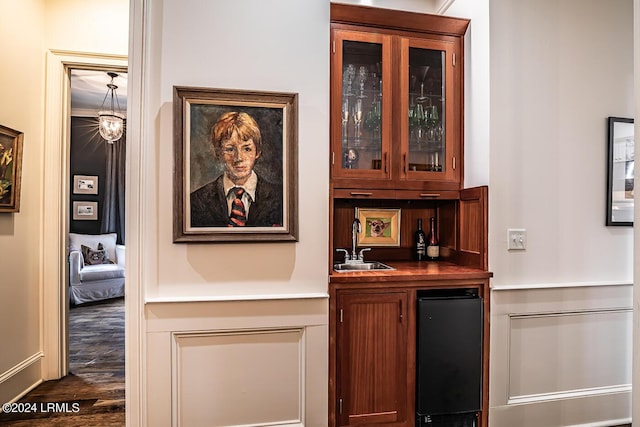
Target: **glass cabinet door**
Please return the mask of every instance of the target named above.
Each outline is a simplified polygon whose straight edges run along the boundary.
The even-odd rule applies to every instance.
[[[405,144],[403,150],[403,167],[402,174],[404,178],[429,179],[451,179],[455,173],[455,162],[453,148],[454,137],[453,114],[453,77],[452,66],[453,54],[446,43],[428,40],[403,39],[402,65],[405,75],[403,103],[405,104],[403,110],[407,112],[403,125],[402,133]]]
[[[340,123],[334,120],[332,131],[334,176],[383,177],[389,175],[390,95],[390,70],[386,58],[390,48],[389,37],[375,34],[339,30],[334,32],[334,54],[333,71],[334,75],[332,92],[333,112],[332,117],[340,117]]]

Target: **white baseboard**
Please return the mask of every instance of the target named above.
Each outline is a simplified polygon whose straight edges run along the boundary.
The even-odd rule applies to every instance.
[[[4,372],[0,374],[0,404],[7,403],[12,403],[18,400],[31,391],[36,387],[43,382],[42,375],[42,370],[41,363],[43,359],[43,352],[38,352],[17,364]]]
[[[0,375],[0,385],[6,381],[10,378],[22,371],[33,364],[39,361],[43,358],[43,352],[38,352],[33,355],[1,374]]]

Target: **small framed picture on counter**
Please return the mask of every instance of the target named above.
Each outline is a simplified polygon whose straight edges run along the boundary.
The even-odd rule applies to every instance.
[[[358,234],[358,246],[383,247],[400,247],[400,227],[401,209],[382,209],[356,208],[355,215],[360,221],[362,228],[362,232]]]

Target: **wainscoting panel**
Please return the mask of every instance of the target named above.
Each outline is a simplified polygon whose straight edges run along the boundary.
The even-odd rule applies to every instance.
[[[490,392],[490,427],[500,427],[611,426],[630,422],[631,409],[632,319],[632,285],[616,285],[552,287],[498,290],[492,290]]]
[[[0,404],[16,401],[26,394],[31,390],[41,383],[42,361],[43,356],[42,352],[38,352],[13,367],[5,372],[0,374]]]
[[[521,315],[511,316],[509,356],[509,397],[508,404],[525,401],[558,397],[568,393],[579,394],[591,393],[612,388],[629,386],[631,377],[632,309],[565,313],[550,313],[535,315]]]
[[[147,349],[146,353],[148,409],[146,423],[155,427],[246,426],[311,426],[326,425],[327,414],[328,340],[328,297],[283,300],[172,302],[148,303],[145,310],[147,321]]]
[[[176,334],[173,371],[176,395],[173,403],[179,426],[227,425],[282,425],[301,424],[304,405],[302,398],[303,388],[304,338],[303,329],[263,330],[192,334]]]

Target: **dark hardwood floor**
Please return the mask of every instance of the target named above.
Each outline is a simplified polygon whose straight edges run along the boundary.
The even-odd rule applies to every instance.
[[[70,342],[69,346],[70,374],[60,380],[44,382],[18,401],[15,409],[21,412],[0,413],[0,425],[20,427],[45,426],[83,427],[88,426],[124,426],[125,422],[124,299],[121,298],[70,308]]]

